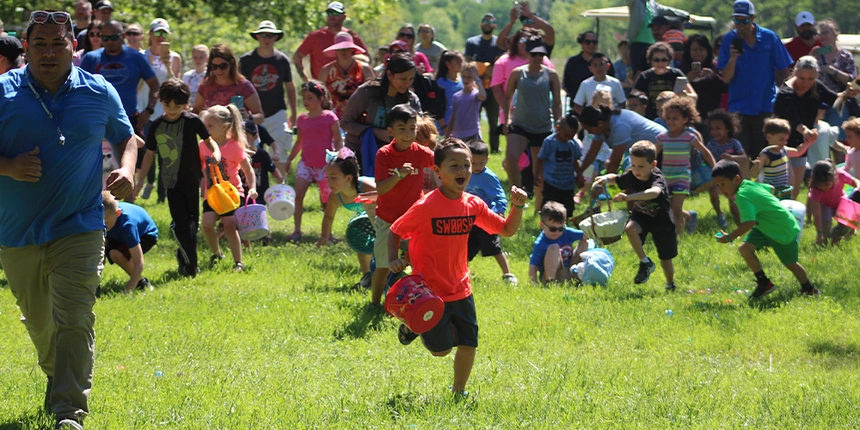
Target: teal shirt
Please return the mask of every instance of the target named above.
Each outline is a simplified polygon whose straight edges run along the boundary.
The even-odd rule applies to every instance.
[[[739,210],[741,223],[756,221],[755,229],[780,244],[786,244],[796,241],[800,228],[792,214],[787,210],[771,192],[770,186],[743,179],[736,196],[735,202]]]

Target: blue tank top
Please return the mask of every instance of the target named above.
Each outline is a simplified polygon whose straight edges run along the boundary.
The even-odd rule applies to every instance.
[[[337,196],[343,207],[351,211],[359,213],[364,211],[363,203],[351,202],[348,203],[343,200],[340,193],[338,193]],[[358,187],[358,193],[362,193],[362,179],[365,178],[370,179],[370,177],[365,177],[363,176],[359,178]]]

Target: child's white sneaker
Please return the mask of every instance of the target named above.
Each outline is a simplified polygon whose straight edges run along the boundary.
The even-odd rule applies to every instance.
[[[507,284],[516,286],[518,283],[518,279],[511,273],[507,273],[503,275],[503,281]]]

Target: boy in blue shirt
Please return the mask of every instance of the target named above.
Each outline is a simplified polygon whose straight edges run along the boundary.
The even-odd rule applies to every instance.
[[[543,189],[541,205],[545,205],[548,201],[556,201],[563,205],[567,214],[572,214],[574,210],[574,197],[576,186],[584,186],[584,180],[576,173],[580,168],[579,160],[582,156],[581,147],[575,136],[579,129],[579,122],[571,111],[557,122],[556,132],[545,139],[535,162],[535,167],[537,174],[535,184]]]
[[[471,153],[472,163],[471,169],[472,175],[466,187],[466,192],[475,195],[485,202],[491,211],[504,216],[507,205],[507,199],[500,181],[494,172],[487,167],[489,152],[487,144],[479,140],[471,140],[467,144]],[[479,227],[475,226],[471,229],[468,240],[468,260],[471,261],[480,252],[483,257],[494,256],[503,273],[503,281],[509,284],[516,285],[519,280],[511,273],[506,257],[501,248],[499,234],[489,234]]]
[[[542,232],[535,241],[529,264],[529,277],[532,283],[538,283],[538,274],[542,283],[570,280],[572,278],[571,267],[580,261],[580,254],[587,249],[587,241],[583,232],[566,226],[567,213],[561,202],[549,201],[540,210]],[[574,250],[573,243],[576,241],[580,241]]]
[[[158,228],[147,212],[142,208],[130,203],[118,203],[109,191],[102,191],[106,231],[105,248],[105,254],[108,261],[118,265],[130,276],[125,288],[125,293],[131,293],[135,288],[142,289],[151,289],[151,285],[147,278],[142,276],[144,265],[144,254],[156,244],[158,239]]]

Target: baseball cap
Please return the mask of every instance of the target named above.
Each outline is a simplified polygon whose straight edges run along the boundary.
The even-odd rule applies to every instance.
[[[736,0],[733,4],[733,16],[748,16],[755,15],[755,9],[753,3],[748,0]]]
[[[329,10],[337,12],[342,14],[345,13],[345,8],[342,2],[334,1],[330,3],[329,3],[326,9],[326,11],[330,11]]]
[[[526,42],[525,47],[526,51],[531,54],[535,54],[539,53],[541,54],[548,55],[547,50],[542,40],[534,40]]]
[[[96,9],[97,10],[108,8],[109,9],[114,10],[114,8],[112,4],[109,0],[102,0],[97,4]]]
[[[244,121],[243,125],[244,131],[245,131],[251,134],[256,135],[258,134],[258,129],[256,124],[250,119],[248,119]]]
[[[157,18],[150,23],[149,31],[151,32],[162,31],[166,31],[169,35],[170,31],[170,28],[168,23],[165,19],[161,18]]]
[[[10,36],[2,36],[0,39],[0,55],[4,56],[8,58],[13,61],[19,57],[23,52],[23,48],[21,42],[17,38]]]
[[[804,24],[810,24],[814,25],[815,23],[814,16],[810,12],[806,11],[802,11],[796,15],[795,21],[797,28]]]
[[[670,23],[668,19],[666,17],[662,16],[658,16],[653,18],[651,22],[648,26],[649,28],[655,25],[661,25],[659,26],[666,25],[666,26],[670,25]]]

